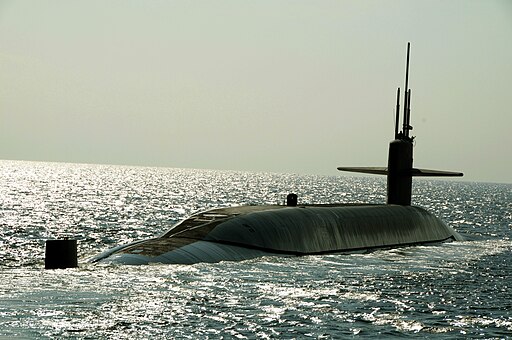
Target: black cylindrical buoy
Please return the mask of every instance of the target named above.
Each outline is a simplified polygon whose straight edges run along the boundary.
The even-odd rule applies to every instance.
[[[61,240],[46,240],[45,261],[45,269],[58,269],[73,268],[78,267],[77,254],[77,240],[72,240],[65,239]]]
[[[297,206],[298,198],[297,194],[291,193],[287,195],[287,201],[286,205],[289,206]]]

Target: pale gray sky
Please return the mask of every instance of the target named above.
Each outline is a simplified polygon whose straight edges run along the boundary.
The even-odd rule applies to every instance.
[[[338,175],[337,166],[386,166],[388,142],[392,139],[396,88],[404,84],[406,44],[411,41],[412,126],[416,137],[415,166],[465,172],[465,180],[512,183],[512,133],[512,1],[264,1],[44,1],[0,1],[0,159],[12,159],[306,173]]]

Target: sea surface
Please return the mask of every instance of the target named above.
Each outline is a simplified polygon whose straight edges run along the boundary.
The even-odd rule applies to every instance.
[[[135,266],[90,264],[87,260],[102,251],[119,244],[159,235],[192,213],[214,207],[265,203],[282,204],[288,192],[297,193],[301,203],[358,202],[384,203],[385,199],[385,179],[380,177],[311,176],[288,174],[33,162],[0,161],[0,338],[62,338],[293,339],[383,338],[388,337],[459,339],[472,338],[493,339],[512,338],[512,185],[429,180],[415,180],[413,202],[430,210],[466,237],[466,241],[379,251],[362,254],[294,257],[265,257],[247,261],[189,265],[157,265]],[[78,239],[79,269],[44,270],[45,240],[65,237]]]

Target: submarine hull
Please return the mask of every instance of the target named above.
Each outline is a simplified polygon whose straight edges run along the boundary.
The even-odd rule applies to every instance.
[[[460,235],[439,219],[420,207],[395,205],[345,204],[331,204],[327,205],[303,205],[294,207],[270,205],[266,206],[246,206],[214,209],[194,215],[176,225],[162,236],[117,247],[103,253],[93,258],[91,262],[104,262],[128,264],[167,263],[170,264],[190,264],[204,262],[237,261],[270,255],[293,256],[335,253],[350,253],[382,248],[391,248],[456,240],[463,240]]]

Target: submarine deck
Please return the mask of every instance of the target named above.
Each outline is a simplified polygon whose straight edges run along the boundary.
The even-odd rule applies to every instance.
[[[173,226],[169,231],[158,237],[134,243],[117,251],[120,254],[124,253],[141,255],[146,256],[158,256],[172,250],[177,249],[198,241],[205,240],[213,242],[236,245],[235,242],[207,239],[207,235],[218,225],[228,220],[241,215],[246,215],[257,212],[285,209],[292,207],[285,205],[247,205],[245,206],[225,207],[212,209],[195,214]],[[334,204],[305,204],[294,206],[291,208],[301,208],[305,209],[313,207],[360,207],[379,206],[377,204],[342,203]],[[251,227],[246,224],[242,224],[250,233]],[[247,247],[248,243],[242,246]]]
[[[365,249],[425,243],[440,242],[450,239],[458,239],[457,234],[434,216],[419,207],[375,204],[313,204],[296,206],[276,205],[243,206],[218,208],[198,213],[182,221],[161,236],[147,240],[133,243],[115,251],[116,254],[127,254],[156,257],[193,244],[197,242],[246,248],[278,254],[299,255],[360,251]]]

